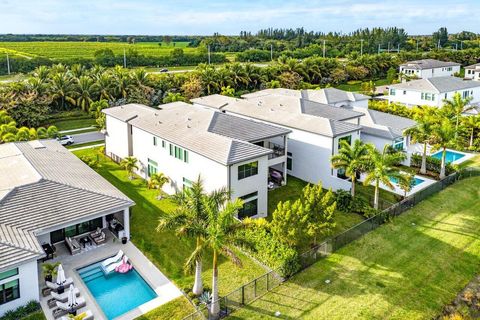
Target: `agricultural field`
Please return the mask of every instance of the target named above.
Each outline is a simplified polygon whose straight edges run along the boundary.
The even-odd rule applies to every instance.
[[[177,42],[168,44],[164,43],[150,42],[142,42],[131,44],[120,42],[0,42],[0,54],[8,53],[13,56],[20,56],[28,58],[35,57],[42,57],[54,59],[87,58],[93,58],[95,51],[103,49],[110,49],[116,54],[123,54],[123,50],[135,49],[137,52],[146,56],[158,56],[167,55],[175,48],[182,48],[185,53],[193,53],[199,50],[199,48],[192,48],[188,47],[188,42]]]

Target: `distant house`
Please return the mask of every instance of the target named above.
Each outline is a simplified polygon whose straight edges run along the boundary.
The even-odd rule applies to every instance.
[[[408,106],[425,105],[435,106],[439,107],[443,105],[445,99],[452,99],[455,93],[460,93],[463,98],[472,97],[471,104],[480,102],[480,82],[469,80],[465,81],[456,77],[445,76],[447,77],[436,77],[432,78],[415,80],[403,83],[395,84],[389,86],[389,95],[386,97],[389,102],[401,103]]]
[[[461,65],[459,63],[451,62],[446,62],[433,59],[424,59],[420,60],[410,61],[400,65],[399,69],[399,73],[411,77],[421,79],[427,79],[435,77],[453,76],[456,73],[460,72]]]
[[[163,105],[157,109],[137,104],[132,104],[105,109],[106,119],[106,154],[117,161],[128,156],[135,156],[139,161],[138,174],[147,180],[154,173],[160,172],[166,175],[171,181],[164,186],[164,191],[171,194],[189,187],[200,175],[207,193],[226,186],[232,193],[232,199],[239,198],[246,202],[239,214],[239,218],[252,217],[263,217],[267,215],[268,188],[286,183],[287,175],[287,137],[291,130],[227,114],[181,102],[175,102]]]
[[[469,80],[473,80],[480,81],[480,63],[476,63],[478,64],[475,64],[465,67],[465,74],[464,78]]]
[[[44,245],[57,244],[57,248],[87,235],[98,228],[107,228],[109,218],[119,220],[123,226],[121,237],[130,238],[129,207],[135,203],[131,200],[55,140],[35,141],[0,144],[0,167],[3,171],[0,181],[0,317],[8,310],[14,309],[32,300],[39,300],[39,280],[37,260],[45,258]],[[81,250],[79,245],[74,251]]]

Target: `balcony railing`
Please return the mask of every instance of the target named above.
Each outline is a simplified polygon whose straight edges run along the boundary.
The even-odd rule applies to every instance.
[[[280,145],[270,142],[268,142],[267,148],[271,149],[274,152],[270,154],[269,155],[269,159],[272,159],[286,155],[285,154],[285,148]]]

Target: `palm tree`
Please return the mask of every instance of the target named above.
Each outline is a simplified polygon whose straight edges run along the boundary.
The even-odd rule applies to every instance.
[[[99,95],[99,99],[104,99],[108,101],[112,98],[112,93],[111,95],[112,87],[112,79],[110,75],[106,72],[102,72],[98,77],[95,83],[95,89],[98,93]]]
[[[472,97],[467,97],[463,99],[459,92],[456,92],[451,100],[444,100],[443,113],[452,114],[455,120],[455,137],[459,136],[458,135],[458,130],[461,114],[473,108],[472,106],[467,107],[469,103],[472,99]]]
[[[91,96],[94,89],[95,88],[93,79],[87,76],[81,76],[77,81],[77,90],[78,96],[76,101],[76,105],[82,107],[80,108],[84,111],[88,111],[89,107],[92,102]]]
[[[465,117],[463,121],[463,125],[469,132],[470,137],[469,140],[469,147],[472,147],[475,135],[475,131],[479,129],[480,129],[480,115],[476,115],[474,116],[469,116]]]
[[[352,183],[351,192],[352,197],[356,196],[355,195],[355,187],[357,176],[365,170],[368,158],[368,147],[360,140],[358,139],[354,141],[353,147],[351,144],[344,140],[340,142],[340,148],[337,155],[332,156],[331,161],[332,167],[335,169],[342,169],[345,171],[345,175],[350,178]]]
[[[127,172],[129,176],[128,178],[131,180],[135,179],[134,178],[134,170],[138,169],[138,159],[132,156],[127,156],[129,157],[125,157],[120,163],[120,167],[121,165]]]
[[[404,175],[402,175],[398,166],[406,157],[404,153],[395,151],[391,152],[391,146],[385,145],[383,152],[379,152],[373,145],[369,144],[368,151],[370,161],[367,170],[367,174],[363,185],[369,185],[373,182],[375,187],[374,200],[374,208],[378,210],[379,204],[379,191],[380,183],[382,183],[393,190],[394,186],[390,179],[394,178],[398,180],[404,179]]]
[[[167,176],[162,173],[155,173],[150,176],[150,177],[148,181],[148,188],[151,189],[158,189],[159,191],[159,195],[158,193],[157,199],[161,199],[163,193],[162,189],[164,185],[170,181],[170,180]]]
[[[444,179],[446,175],[445,171],[446,167],[446,150],[448,146],[452,143],[456,136],[456,130],[448,119],[443,119],[442,121],[434,125],[433,128],[431,142],[435,148],[442,148],[442,153],[440,175],[440,179]]]
[[[65,110],[65,103],[68,102],[72,104],[76,103],[74,97],[76,93],[75,88],[75,82],[74,78],[70,76],[66,71],[62,73],[58,73],[54,74],[50,82],[50,91],[54,100],[60,100],[60,108]]]
[[[412,142],[417,143],[423,143],[422,161],[420,171],[421,174],[426,174],[427,149],[427,146],[432,134],[433,119],[429,116],[425,115],[423,116],[417,116],[415,120],[417,121],[417,125],[413,127],[409,128],[404,131],[404,135],[411,137]]]
[[[202,202],[207,214],[208,226],[206,232],[205,245],[213,251],[213,261],[212,266],[213,270],[212,285],[212,300],[210,304],[210,314],[213,319],[219,318],[220,304],[218,293],[218,256],[221,254],[229,258],[236,266],[242,266],[241,261],[233,251],[229,247],[233,242],[236,228],[241,224],[235,217],[243,206],[243,201],[238,198],[232,202],[221,203],[210,197],[206,197]]]

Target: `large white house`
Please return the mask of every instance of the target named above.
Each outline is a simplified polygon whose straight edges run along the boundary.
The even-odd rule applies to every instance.
[[[421,60],[410,61],[400,65],[399,69],[399,73],[411,77],[422,79],[426,79],[436,77],[452,76],[456,73],[460,72],[461,65],[458,63],[441,61],[433,59],[425,59]]]
[[[340,140],[352,141],[360,138],[360,132],[359,119],[363,114],[349,109],[330,106],[301,98],[302,92],[298,91],[281,89],[282,90],[266,90],[246,95],[244,99],[240,99],[218,95],[212,95],[191,100],[196,105],[208,107],[225,113],[239,116],[279,126],[291,130],[288,141],[288,161],[287,165],[288,173],[303,180],[313,183],[322,182],[324,187],[335,189],[349,189],[350,184],[341,178],[342,174],[331,168],[330,157],[338,152]]]
[[[291,130],[226,114],[213,110],[180,102],[162,105],[157,109],[137,104],[132,104],[105,109],[106,119],[106,154],[117,161],[128,156],[136,157],[140,164],[137,173],[146,179],[153,173],[163,172],[171,181],[164,187],[164,191],[171,194],[191,185],[200,176],[207,192],[224,187],[231,189],[233,199],[240,198],[244,200],[244,207],[239,214],[239,219],[249,216],[258,217],[267,216],[267,189],[275,184],[285,184],[287,177],[287,137]]]
[[[460,93],[463,98],[472,97],[472,104],[480,102],[480,82],[469,80],[463,80],[459,78],[447,76],[448,77],[436,77],[432,78],[415,80],[403,83],[395,84],[389,86],[389,94],[386,98],[391,102],[404,104],[408,106],[423,105],[427,105],[439,107],[443,105],[444,100],[452,99],[455,93]]]
[[[106,228],[108,218],[115,218],[122,223],[121,237],[129,238],[129,209],[134,203],[89,167],[54,140],[39,140],[35,141],[0,144],[0,166],[3,171],[0,181],[0,317],[8,310],[15,309],[31,300],[39,301],[39,279],[37,261],[45,257],[44,245],[67,243],[68,239],[75,239],[99,228]]]
[[[465,74],[464,78],[469,80],[473,80],[480,81],[480,63],[476,63],[478,64],[475,64],[468,66],[465,67]]]

